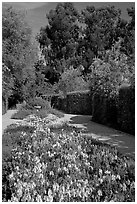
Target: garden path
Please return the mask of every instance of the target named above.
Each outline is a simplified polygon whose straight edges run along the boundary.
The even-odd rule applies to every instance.
[[[121,152],[128,155],[128,154],[134,157],[135,157],[135,136],[119,131],[97,123],[91,121],[92,117],[92,116],[83,115],[79,115],[65,114],[64,117],[64,119],[69,121],[70,124],[82,129],[85,130],[86,133],[82,133],[84,134],[100,140],[111,145],[115,145],[118,149]]]
[[[17,112],[16,108],[15,110],[8,110],[7,113],[6,112],[3,116],[2,114],[2,134],[3,134],[5,129],[10,125],[15,123],[18,122],[22,121],[23,120],[19,120],[11,119],[11,117],[12,115]]]
[[[82,128],[85,132],[86,133],[82,133],[108,143],[109,144],[117,146],[117,147],[119,150],[121,152],[128,155],[129,154],[134,157],[135,157],[135,136],[119,131],[97,123],[91,121],[92,117],[92,116],[65,114],[64,113],[64,117],[60,120],[68,121],[70,125],[75,126],[78,128]],[[23,120],[19,120],[11,119],[11,116],[18,110],[8,110],[7,113],[2,116],[2,135],[7,126],[17,122],[21,122]]]

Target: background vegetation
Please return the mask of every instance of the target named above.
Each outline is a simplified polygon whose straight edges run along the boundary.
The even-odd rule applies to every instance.
[[[9,107],[24,100],[28,102],[32,99],[47,94],[62,93],[65,97],[67,92],[74,91],[85,90],[90,89],[94,99],[88,102],[93,104],[92,110],[93,118],[97,118],[102,121],[103,117],[99,117],[97,112],[99,112],[107,107],[110,107],[104,112],[106,119],[109,112],[112,117],[108,116],[108,118],[114,118],[115,107],[111,107],[114,101],[116,108],[118,105],[118,98],[119,88],[125,84],[133,89],[135,88],[135,8],[130,8],[126,10],[131,20],[127,21],[121,18],[121,11],[113,6],[98,8],[93,7],[95,6],[88,6],[84,9],[79,11],[74,7],[73,3],[65,3],[58,3],[55,9],[50,11],[47,15],[48,23],[45,27],[42,27],[36,37],[37,45],[33,38],[31,36],[31,30],[25,20],[25,14],[18,12],[11,8],[3,8],[2,28],[3,36],[3,52],[2,56],[3,64],[3,96],[9,98]],[[99,101],[97,103],[97,95],[100,102],[105,98],[104,106],[102,107]],[[112,114],[111,113],[111,108],[113,109]]]

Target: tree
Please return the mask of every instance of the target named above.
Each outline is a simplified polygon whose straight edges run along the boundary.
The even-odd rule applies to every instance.
[[[129,17],[130,17],[130,19],[125,28],[125,33],[123,34],[125,34],[123,38],[122,50],[130,59],[130,61],[131,59],[133,64],[135,61],[135,8],[129,8],[131,9],[127,9]]]
[[[116,9],[115,8],[114,6],[110,7],[110,6],[102,8],[88,7],[82,11],[83,18],[86,25],[85,29],[85,35],[83,39],[83,50],[84,50],[83,54],[83,58],[86,59],[87,65],[87,69],[91,64],[93,61],[93,57],[97,57],[101,58],[105,52],[106,50],[111,49],[111,48],[121,35],[125,26],[126,22],[121,20],[120,15],[121,15],[121,11]],[[119,27],[119,32],[117,32],[117,31]]]
[[[40,48],[41,48],[46,60],[47,66],[50,66],[50,70],[51,68],[54,73],[56,69],[57,73],[61,73],[62,71],[63,70],[58,70],[60,66],[60,62],[64,59],[65,60],[70,60],[72,57],[72,61],[76,61],[74,59],[77,55],[77,50],[79,35],[79,28],[78,24],[79,14],[75,8],[74,7],[72,3],[66,3],[59,3],[56,8],[55,10],[51,10],[47,16],[49,24],[44,28],[41,28],[39,35],[38,34],[37,39],[40,44]],[[70,61],[69,62],[71,65]]]
[[[54,85],[56,93],[57,92],[63,92],[63,93],[65,96],[67,92],[78,91],[83,90],[87,90],[89,87],[89,82],[86,82],[84,79],[83,74],[82,76],[83,66],[80,66],[76,69],[72,68],[74,67],[70,67],[67,69],[65,69],[63,73],[62,73],[58,83]]]
[[[11,7],[9,8],[5,8],[3,9],[2,20],[2,59],[3,63],[7,66],[14,79],[14,85],[13,90],[15,95],[20,99],[23,97],[23,93],[22,88],[26,80],[30,79],[29,77],[33,78],[33,66],[32,66],[35,60],[36,56],[36,49],[34,45],[31,40],[31,30],[30,28],[25,21],[25,15],[22,13],[16,11]]]
[[[7,66],[4,65],[6,64],[2,64],[2,93],[3,97],[7,98],[12,95],[13,85],[14,80],[12,75],[10,71]]]
[[[104,58],[102,60],[98,58],[96,58],[90,67],[91,73],[91,87],[94,92],[99,93],[101,94],[99,95],[105,95],[106,97],[113,98],[118,94],[118,90],[120,86],[124,83],[132,85],[130,84],[134,83],[132,82],[132,78],[134,73],[134,65],[131,69],[131,67],[128,63],[128,58],[125,54],[120,52],[121,46],[121,39],[119,39],[119,40],[112,48],[112,49],[107,51]]]

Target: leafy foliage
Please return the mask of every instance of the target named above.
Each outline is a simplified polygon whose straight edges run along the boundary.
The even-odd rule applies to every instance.
[[[58,83],[54,85],[56,93],[57,92],[62,92],[66,95],[67,92],[83,90],[87,90],[89,87],[89,82],[85,80],[83,75],[82,74],[83,68],[84,70],[83,66],[79,66],[79,68],[75,69],[72,67],[68,68],[70,69],[64,69],[66,70],[62,73]]]
[[[14,10],[10,7],[11,8],[3,8],[2,23],[2,49],[3,47],[2,59],[3,63],[7,66],[13,76],[14,80],[14,94],[18,95],[21,99],[23,95],[22,86],[27,83],[25,82],[34,78],[34,71],[32,65],[36,57],[36,50],[34,45],[32,44],[31,39],[31,30],[25,21],[25,17],[23,13],[18,12]]]
[[[85,68],[84,73],[90,72],[89,68],[92,63],[94,58],[97,57],[101,59],[105,52],[111,49],[116,42],[117,42],[119,38],[123,38],[121,49],[120,51],[125,53],[128,57],[133,58],[134,54],[134,32],[135,28],[134,9],[128,9],[128,13],[132,20],[128,22],[125,20],[121,19],[121,11],[113,6],[112,7],[96,8],[92,6],[89,6],[80,13],[75,9],[72,3],[63,3],[58,4],[55,10],[51,10],[47,16],[48,17],[49,25],[44,28],[42,28],[37,38],[38,41],[43,54],[48,65],[52,69],[52,73],[56,74],[55,69],[60,75],[64,70],[64,63],[66,67],[73,65],[76,69],[81,63]]]
[[[103,94],[108,97],[114,97],[118,94],[118,90],[121,84],[126,83],[131,83],[131,78],[133,74],[134,70],[134,66],[131,67],[128,63],[128,59],[126,55],[120,52],[121,42],[121,40],[119,40],[112,48],[112,49],[107,51],[105,55],[103,60],[96,58],[93,63],[90,67],[91,71],[91,89],[98,93]]]
[[[45,58],[48,67],[49,65],[52,70],[53,74],[60,74],[63,70],[63,66],[62,66],[60,71],[60,66],[64,60],[70,63],[76,63],[77,59],[79,61],[77,57],[77,50],[79,35],[79,28],[78,24],[79,14],[78,12],[74,7],[72,3],[65,2],[67,3],[59,3],[56,8],[55,10],[51,10],[47,16],[49,24],[45,28],[41,28],[39,35],[37,37],[38,42],[40,43],[40,47]]]
[[[108,7],[96,9],[93,7],[87,7],[86,9],[82,11],[82,13],[84,16],[84,20],[87,26],[85,30],[86,35],[84,40],[86,41],[86,46],[91,49],[95,56],[98,56],[98,52],[101,51],[108,49],[110,49],[115,40],[115,34],[117,23],[120,18],[120,11],[115,9],[114,7]]]
[[[2,64],[2,93],[3,97],[7,98],[12,95],[13,85],[14,87],[13,83],[14,85],[14,80],[13,76],[7,66],[4,65],[6,64]]]

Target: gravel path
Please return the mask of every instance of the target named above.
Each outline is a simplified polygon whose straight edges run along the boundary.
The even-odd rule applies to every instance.
[[[93,116],[75,115],[69,114],[65,114],[64,117],[64,119],[69,121],[71,125],[73,125],[79,128],[83,128],[83,131],[84,129],[86,133],[85,134],[96,139],[98,139],[102,141],[104,141],[109,144],[112,145],[116,146],[120,152],[121,152],[128,155],[128,154],[134,157],[135,157],[135,136],[119,131],[114,129],[91,121],[92,117]]]
[[[129,154],[135,157],[135,136],[124,133],[108,127],[91,121],[92,116],[76,115],[68,114],[64,114],[64,117],[58,120],[61,120],[68,121],[70,125],[74,126],[78,128],[82,128],[86,132],[85,134],[89,136],[106,142],[112,145],[116,145],[120,152],[121,152],[128,155]],[[23,120],[19,120],[11,119],[11,116],[18,110],[8,110],[7,113],[2,116],[2,135],[7,126],[17,122],[21,122]]]
[[[11,119],[11,116],[18,111],[16,110],[8,110],[6,114],[2,115],[2,135],[6,129],[9,125],[14,124],[14,123],[22,121],[23,120],[19,120]]]

